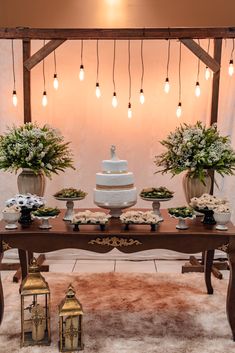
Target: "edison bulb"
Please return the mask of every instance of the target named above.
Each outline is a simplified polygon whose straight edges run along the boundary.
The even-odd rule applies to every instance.
[[[167,77],[164,84],[164,89],[165,93],[169,93],[170,87],[169,80]]]
[[[211,74],[210,70],[208,66],[206,66],[205,71],[205,79],[208,80],[210,79]]]
[[[80,65],[80,69],[79,76],[80,81],[83,81],[85,77],[85,75],[84,66],[82,65]]]
[[[129,119],[132,118],[132,114],[131,103],[129,103],[128,106],[128,117]]]
[[[16,107],[18,102],[17,93],[16,95],[16,90],[13,90],[12,101],[14,106]]]
[[[197,83],[196,81],[195,92],[196,97],[199,97],[201,93],[200,85],[198,81]]]
[[[140,103],[143,104],[144,104],[145,100],[145,98],[144,94],[143,89],[140,89]]]
[[[96,97],[99,98],[100,98],[101,94],[101,89],[100,91],[99,83],[96,83]]]
[[[45,90],[43,93],[42,101],[42,105],[43,107],[47,106],[48,101],[47,96],[47,94]]]
[[[58,90],[59,84],[58,77],[57,79],[57,74],[54,74],[54,78],[53,85],[55,90]]]
[[[231,59],[229,63],[229,65],[228,72],[231,77],[234,73],[234,71],[233,60]]]
[[[115,109],[116,108],[118,104],[117,95],[116,97],[116,92],[113,93],[112,101],[112,105]]]
[[[179,119],[180,118],[182,114],[182,105],[180,101],[177,107],[176,114],[176,115]]]

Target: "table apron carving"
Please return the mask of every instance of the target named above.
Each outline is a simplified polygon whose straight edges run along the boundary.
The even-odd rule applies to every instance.
[[[98,238],[91,240],[87,243],[92,245],[97,244],[102,246],[119,247],[123,247],[134,246],[143,245],[141,244],[143,243],[138,240],[130,238],[126,239],[126,238],[115,237],[111,237],[101,238],[98,237]]]

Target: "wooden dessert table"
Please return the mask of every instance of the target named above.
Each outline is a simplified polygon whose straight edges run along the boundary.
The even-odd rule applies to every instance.
[[[131,225],[129,230],[125,230],[119,219],[111,219],[109,224],[103,232],[98,226],[80,226],[80,231],[74,231],[71,223],[62,221],[63,215],[50,221],[52,228],[48,230],[42,230],[38,228],[39,221],[35,220],[29,227],[23,229],[20,225],[17,230],[6,230],[4,221],[0,221],[0,262],[1,262],[4,252],[12,248],[18,248],[19,252],[22,269],[22,277],[24,278],[27,273],[27,251],[31,252],[44,253],[61,249],[72,248],[83,249],[100,253],[106,253],[115,248],[124,253],[130,253],[152,249],[167,249],[185,253],[193,253],[206,252],[205,271],[205,281],[208,294],[213,294],[213,289],[211,283],[211,270],[215,249],[220,249],[227,252],[230,264],[230,277],[227,296],[227,313],[228,319],[233,335],[233,340],[235,340],[235,228],[230,222],[228,231],[217,231],[214,226],[206,226],[202,224],[200,217],[194,220],[186,221],[191,225],[188,230],[176,230],[177,220],[170,218],[165,210],[163,212],[164,222],[160,223],[155,232],[150,230],[150,226],[144,225]],[[2,321],[4,309],[4,301],[2,284],[0,279],[0,322]]]

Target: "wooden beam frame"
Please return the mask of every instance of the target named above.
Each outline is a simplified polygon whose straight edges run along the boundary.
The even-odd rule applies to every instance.
[[[220,69],[220,63],[218,63],[216,59],[211,57],[201,46],[192,39],[181,39],[181,42],[190,50],[207,66],[215,73],[219,71]]]
[[[99,39],[103,40],[118,39],[129,39],[133,40],[144,39],[181,39],[196,38],[200,39],[213,38],[235,38],[235,27],[205,28],[102,28],[71,28],[67,29],[59,28],[55,29],[31,28],[18,27],[20,28],[0,28],[0,39],[43,39],[47,40],[54,39],[67,39],[74,40],[78,39],[91,40]]]
[[[62,44],[65,42],[65,39],[61,39],[59,40],[52,40],[49,42],[35,53],[30,57],[26,60],[24,62],[24,67],[28,70],[30,70],[40,62],[52,52]]]

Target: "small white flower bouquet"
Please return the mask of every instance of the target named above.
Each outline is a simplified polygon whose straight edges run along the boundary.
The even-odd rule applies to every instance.
[[[16,206],[21,208],[23,207],[29,209],[36,209],[43,206],[44,204],[44,200],[43,198],[36,195],[33,195],[29,193],[25,195],[21,194],[18,194],[14,197],[9,199],[6,201],[6,205],[7,207]]]

